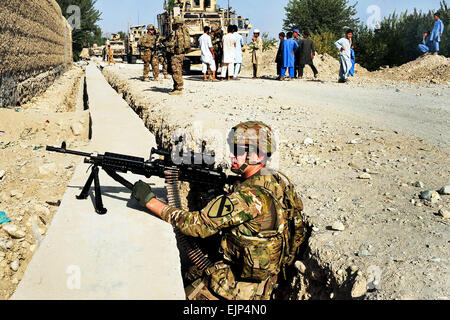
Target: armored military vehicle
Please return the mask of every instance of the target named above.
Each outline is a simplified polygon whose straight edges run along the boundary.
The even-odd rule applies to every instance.
[[[147,33],[146,26],[144,25],[135,25],[137,26],[133,26],[129,27],[129,29],[127,37],[125,40],[125,46],[126,50],[127,62],[131,64],[135,64],[137,60],[141,58],[141,52],[140,52],[138,47],[137,46],[139,39]]]
[[[126,51],[125,47],[125,43],[124,41],[120,39],[120,35],[118,34],[112,34],[110,40],[107,40],[106,46],[109,45],[111,46],[111,51],[112,49],[114,59],[120,58],[124,61],[128,60],[127,59]]]
[[[224,9],[217,5],[215,0],[180,0],[170,1],[172,5],[168,4],[167,0],[164,0],[164,12],[158,15],[158,23],[159,29],[162,35],[167,36],[172,30],[172,22],[175,17],[180,16],[183,18],[191,36],[191,51],[185,55],[185,59],[184,68],[185,72],[190,71],[190,65],[200,63],[201,53],[198,40],[203,33],[203,28],[206,26],[222,28],[225,34],[228,25],[237,25],[239,29],[239,33],[244,37],[246,44],[248,41],[249,31],[252,27],[248,19],[239,15],[231,8]]]
[[[100,47],[96,44],[92,44],[94,45],[90,48],[89,49],[89,56],[94,57],[101,57],[103,54],[103,50],[104,46],[100,46]]]

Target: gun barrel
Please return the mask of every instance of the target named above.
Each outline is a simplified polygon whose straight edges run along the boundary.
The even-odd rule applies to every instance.
[[[91,155],[91,154],[83,152],[71,150],[68,150],[64,148],[60,148],[48,146],[46,148],[47,152],[48,151],[60,153],[66,154],[70,154],[85,157],[90,157]]]

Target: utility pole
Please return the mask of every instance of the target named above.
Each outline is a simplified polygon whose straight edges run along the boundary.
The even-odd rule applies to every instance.
[[[230,25],[231,24],[230,19],[230,0],[228,0],[228,25]]]

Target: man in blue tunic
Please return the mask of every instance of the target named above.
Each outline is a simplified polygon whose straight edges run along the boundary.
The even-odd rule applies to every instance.
[[[349,73],[349,75],[353,77],[355,73],[355,68],[356,60],[354,46],[352,43],[351,50],[351,65],[352,63]]]
[[[287,34],[287,38],[284,42],[283,47],[283,65],[281,69],[281,75],[280,80],[284,80],[284,79],[287,69],[289,69],[289,78],[292,79],[294,78],[295,58],[295,54],[299,46],[298,46],[297,42],[292,39],[293,33],[294,32],[288,32]]]
[[[418,48],[421,53],[425,54],[430,52],[432,47],[433,47],[433,43],[431,41],[429,35],[431,34],[428,31],[423,34],[423,39],[422,43],[418,45]]]
[[[435,52],[434,55],[438,55],[439,53],[439,44],[441,40],[443,33],[444,29],[444,25],[441,19],[440,18],[440,13],[436,12],[434,16],[435,20],[434,28],[433,29],[431,34],[430,39],[433,43]]]

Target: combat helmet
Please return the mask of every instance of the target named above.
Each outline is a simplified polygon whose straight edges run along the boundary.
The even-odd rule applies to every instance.
[[[262,122],[256,121],[247,121],[239,124],[233,128],[231,130],[228,137],[228,142],[231,147],[239,146],[243,146],[247,147],[251,150],[258,151],[264,153],[267,157],[271,157],[272,154],[276,151],[276,147],[271,127],[270,127]]]
[[[147,27],[147,30],[154,30],[155,28],[153,24],[149,24]]]

